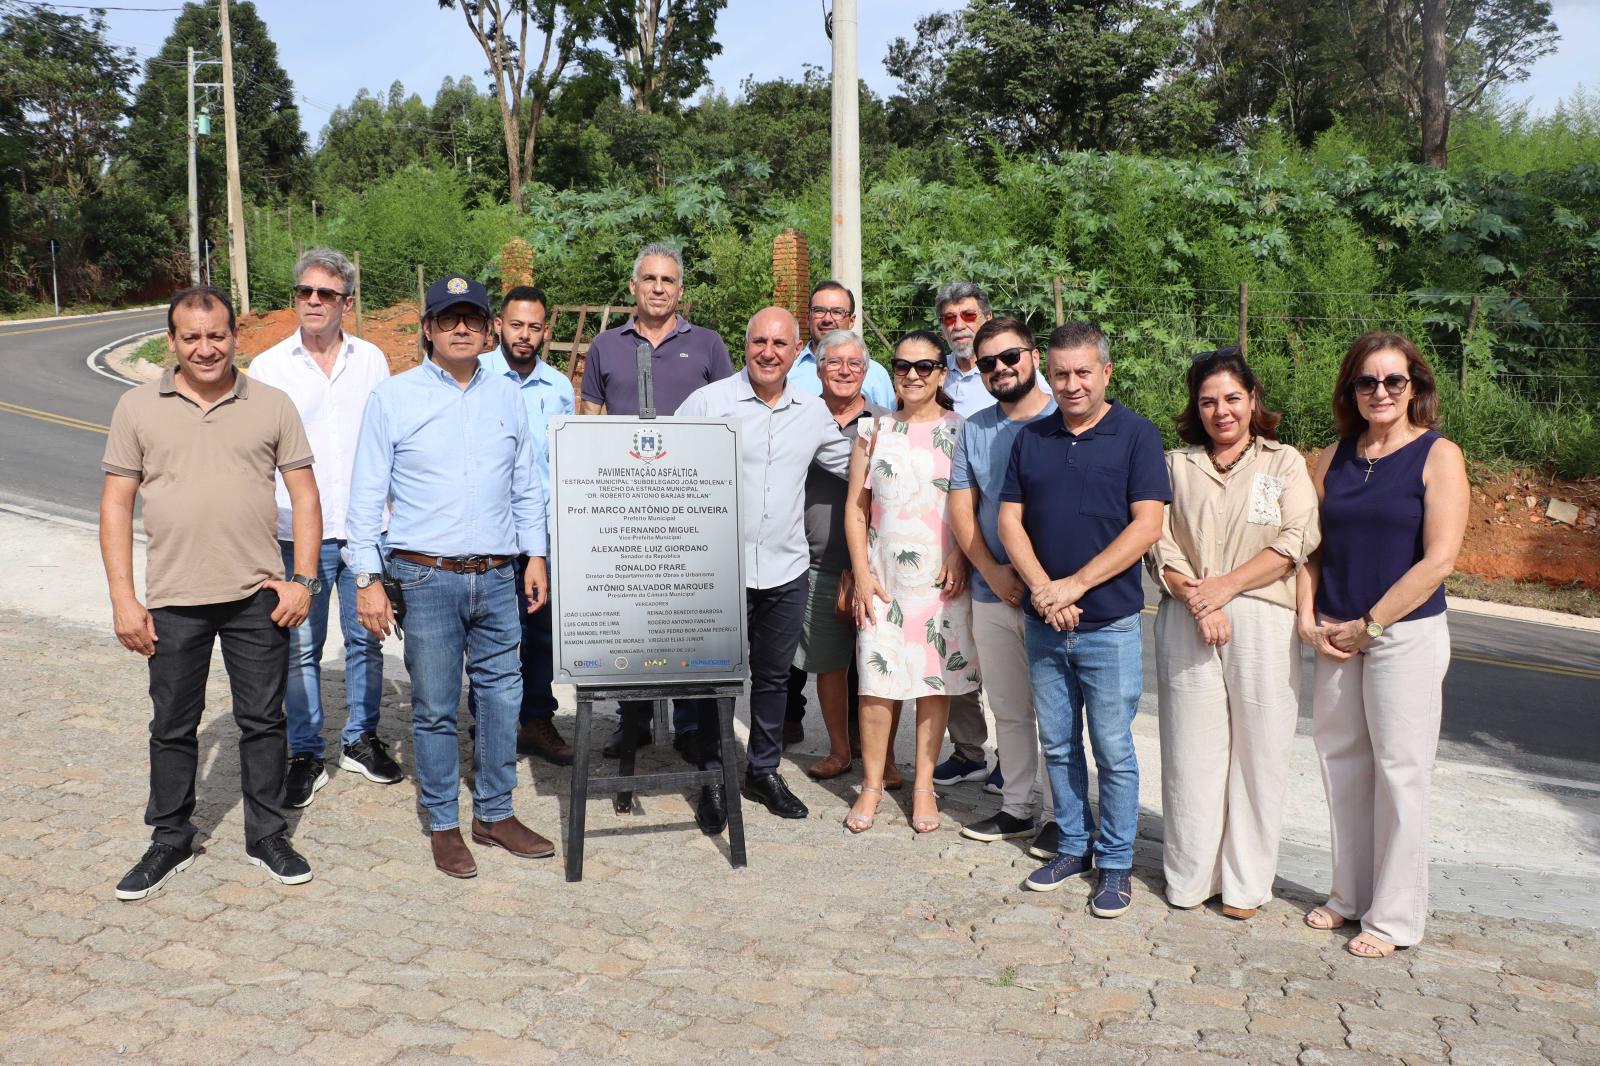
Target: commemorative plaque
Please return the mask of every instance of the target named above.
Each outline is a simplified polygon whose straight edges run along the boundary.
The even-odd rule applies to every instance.
[[[586,686],[701,684],[747,680],[743,559],[738,510],[739,437],[730,422],[718,419],[564,416],[551,419],[552,583],[556,680]]]

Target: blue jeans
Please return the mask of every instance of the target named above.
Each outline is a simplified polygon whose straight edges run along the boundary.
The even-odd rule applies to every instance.
[[[1031,615],[1026,617],[1025,637],[1040,738],[1054,799],[1055,819],[1061,834],[1061,855],[1088,855],[1092,836],[1095,865],[1103,869],[1130,869],[1139,808],[1139,768],[1130,730],[1142,690],[1142,654],[1140,616],[1135,614],[1088,632],[1058,632]],[[1089,809],[1087,767],[1082,739],[1085,717],[1098,775],[1099,835]]]
[[[331,539],[321,542],[316,576],[324,583],[323,591],[312,599],[306,620],[290,632],[288,681],[284,701],[290,754],[320,757],[324,754],[323,728],[324,712],[321,695],[321,661],[327,634],[332,595],[337,584],[340,626],[344,642],[345,684],[347,715],[340,743],[355,744],[365,733],[376,732],[379,719],[382,682],[381,643],[358,622],[354,571],[344,564],[340,552],[346,541]],[[279,541],[287,574],[294,574],[294,551],[292,542]]]
[[[460,826],[458,800],[460,777],[457,731],[463,664],[476,696],[477,727],[473,751],[474,772],[473,815],[487,824],[513,815],[511,795],[516,785],[516,730],[523,689],[518,650],[520,634],[513,562],[481,574],[457,574],[393,557],[388,566],[404,592],[406,610],[403,649],[412,689],[415,774],[430,830],[446,830]]]
[[[523,684],[519,720],[520,724],[552,719],[559,704],[552,690],[554,672],[553,655],[553,615],[549,598],[540,610],[531,614],[527,612],[528,601],[524,592],[524,576],[528,560],[526,556],[519,556],[516,563],[515,582],[519,623],[521,628],[520,666]],[[468,704],[473,720],[477,718],[477,696],[475,688],[469,685]]]

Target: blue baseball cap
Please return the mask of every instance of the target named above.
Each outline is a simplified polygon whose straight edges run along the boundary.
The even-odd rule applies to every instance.
[[[482,312],[486,318],[492,317],[487,290],[481,283],[457,274],[451,274],[433,283],[426,291],[425,304],[425,317],[433,317],[446,308],[457,305],[468,305]]]

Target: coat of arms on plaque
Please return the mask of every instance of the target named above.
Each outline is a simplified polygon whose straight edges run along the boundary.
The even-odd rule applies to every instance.
[[[633,458],[648,462],[658,460],[666,455],[664,439],[660,431],[654,428],[646,428],[635,432],[632,439],[633,447],[629,453]]]

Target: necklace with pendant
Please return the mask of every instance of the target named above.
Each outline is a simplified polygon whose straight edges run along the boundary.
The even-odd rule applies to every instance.
[[[1253,436],[1247,439],[1244,449],[1230,462],[1224,465],[1218,463],[1214,454],[1208,453],[1208,457],[1217,473],[1221,475],[1225,475],[1240,463],[1249,452],[1253,441]]]
[[[1408,437],[1385,455],[1372,458],[1358,450],[1357,458],[1368,465],[1363,478],[1363,484],[1368,482],[1375,468],[1376,463],[1400,450],[1414,438]],[[1367,448],[1370,449],[1370,443]]]

